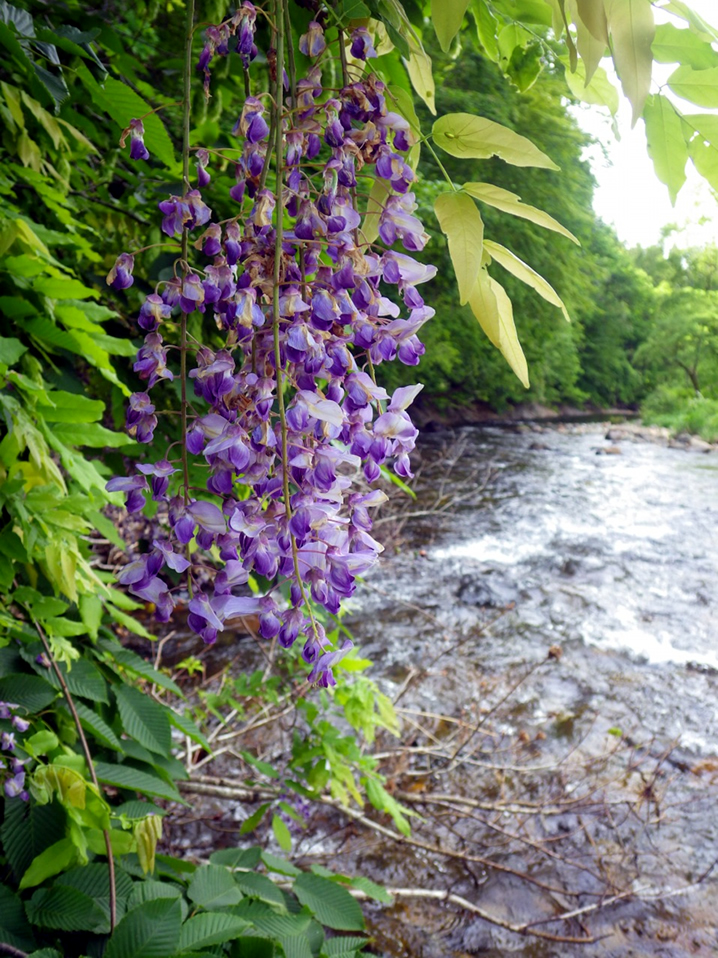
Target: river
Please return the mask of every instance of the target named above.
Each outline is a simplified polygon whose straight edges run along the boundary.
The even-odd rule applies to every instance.
[[[418,496],[390,554],[356,597],[351,627],[364,653],[376,663],[376,676],[418,725],[415,746],[438,740],[442,731],[418,713],[458,716],[491,712],[493,736],[482,741],[479,756],[510,768],[560,761],[542,780],[546,796],[585,787],[593,773],[608,804],[634,791],[627,838],[601,820],[588,826],[580,814],[569,824],[587,835],[585,846],[574,843],[558,857],[581,861],[588,878],[553,860],[546,871],[538,857],[522,863],[514,850],[486,849],[483,836],[450,822],[462,850],[483,847],[486,856],[542,877],[558,866],[568,890],[580,877],[588,894],[568,900],[551,892],[551,905],[511,877],[425,854],[422,866],[359,841],[343,850],[348,864],[391,883],[456,891],[511,924],[587,906],[603,893],[593,879],[606,879],[606,888],[632,888],[658,900],[625,902],[567,922],[540,926],[559,935],[607,935],[601,943],[577,946],[527,940],[455,908],[448,924],[427,904],[404,903],[391,920],[377,912],[375,930],[386,953],[426,958],[471,953],[486,955],[715,955],[718,951],[718,896],[713,873],[691,888],[718,856],[718,814],[713,779],[718,771],[718,615],[718,458],[646,442],[607,443],[603,424],[516,431],[474,427],[430,434],[422,439]],[[536,797],[536,781],[495,772],[497,793],[518,800],[525,788]],[[440,761],[415,780],[431,793],[447,789]],[[552,818],[529,829],[521,818],[521,834],[534,843],[552,842]],[[620,767],[600,759],[616,740],[624,744]],[[535,667],[499,712],[491,711],[508,688]],[[453,779],[453,792],[486,787],[486,780]],[[556,758],[567,747],[571,761]],[[598,864],[587,867],[592,849]]]

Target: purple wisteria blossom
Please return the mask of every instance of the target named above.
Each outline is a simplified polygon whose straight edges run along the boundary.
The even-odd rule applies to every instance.
[[[230,219],[216,221],[201,192],[209,185],[209,151],[196,150],[196,188],[160,201],[163,232],[172,238],[202,228],[191,240],[200,263],[177,261],[173,276],[160,282],[141,307],[137,325],[147,334],[133,367],[147,390],[131,395],[127,428],[138,441],[151,444],[158,421],[151,393],[181,375],[166,347],[183,315],[195,331],[201,322],[213,330],[212,346],[189,342],[187,365],[184,448],[175,443],[158,461],[139,464],[136,474],[112,479],[107,489],[126,493],[128,510],[142,509],[149,491],[162,529],[149,550],[123,567],[118,580],[166,621],[179,603],[185,607],[189,626],[209,644],[238,616],[257,616],[259,633],[287,648],[298,642],[312,680],[327,688],[334,684],[332,669],[352,647],[333,648],[314,609],[336,614],[383,549],[372,535],[372,512],[386,497],[375,485],[386,468],[410,479],[410,457],[418,434],[407,412],[421,386],[401,387],[390,394],[375,380],[377,367],[392,360],[416,366],[424,350],[418,334],[432,313],[418,289],[435,276],[436,268],[415,259],[429,239],[417,214],[413,170],[406,156],[415,139],[407,119],[387,108],[385,84],[363,67],[376,53],[370,31],[360,26],[350,36],[351,74],[342,88],[323,90],[325,59],[336,54],[336,43],[317,19],[309,22],[299,48],[313,63],[292,91],[285,75],[282,132],[284,144],[283,189],[274,188],[270,150],[271,100],[248,94],[232,129]],[[255,8],[246,1],[228,21],[208,28],[198,65],[208,91],[213,58],[238,54],[244,71],[255,58]],[[377,243],[365,243],[356,195],[366,191],[366,178],[381,180],[388,194],[379,215]],[[132,270],[120,259],[112,279],[124,284]],[[282,242],[277,244],[277,222],[284,221]],[[280,278],[276,299],[273,281],[276,264]]]

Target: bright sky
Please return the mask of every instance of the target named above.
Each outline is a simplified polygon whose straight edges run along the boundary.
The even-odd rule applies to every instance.
[[[593,205],[599,217],[615,227],[620,239],[630,246],[648,246],[661,242],[660,230],[665,224],[676,224],[682,231],[669,237],[668,246],[677,245],[681,247],[718,243],[718,205],[709,188],[696,172],[690,160],[686,167],[688,178],[678,196],[675,208],[671,206],[667,188],[656,178],[652,163],[647,153],[644,122],[640,119],[634,129],[630,128],[630,105],[623,98],[617,119],[621,140],[617,141],[613,133],[607,110],[602,113],[595,107],[580,107],[575,112],[582,127],[596,138],[604,149],[598,146],[586,151],[598,184]],[[691,7],[711,24],[718,24],[718,5],[715,0],[688,0]],[[654,73],[661,81],[673,71],[676,65],[658,65]],[[685,112],[698,112],[699,108],[675,97],[676,104]],[[677,26],[684,26],[678,18],[667,18]]]

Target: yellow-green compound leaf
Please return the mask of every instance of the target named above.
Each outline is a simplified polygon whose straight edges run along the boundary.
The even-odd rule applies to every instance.
[[[447,237],[450,254],[459,290],[460,303],[465,304],[470,296],[481,263],[484,227],[480,214],[472,198],[464,193],[451,192],[439,195],[435,200],[434,209],[441,228]]]
[[[528,139],[501,125],[483,117],[465,113],[453,113],[442,116],[433,124],[432,133],[434,142],[449,154],[461,158],[487,159],[495,155],[513,165],[523,167],[537,167],[555,170],[559,169],[554,162]]]
[[[676,95],[701,107],[712,108],[718,107],[718,66],[707,69],[694,70],[691,66],[683,65],[675,70],[668,79],[668,86]]]
[[[652,159],[657,177],[667,186],[672,204],[675,205],[677,195],[686,180],[685,168],[688,157],[688,149],[683,130],[682,120],[668,99],[661,94],[647,98],[643,116],[645,122],[648,151]]]
[[[453,40],[460,28],[470,0],[431,0],[431,17],[438,40],[443,51],[447,54]]]
[[[675,62],[698,69],[706,69],[711,67],[718,66],[718,54],[709,43],[704,41],[690,29],[680,29],[670,23],[657,25],[655,37],[652,46],[653,55],[655,60],[662,63],[670,63]]]
[[[511,303],[503,287],[491,278],[484,267],[480,272],[469,302],[473,313],[492,344],[501,351],[510,366],[525,388],[529,387],[528,367],[515,328]]]
[[[289,829],[283,820],[278,815],[274,815],[272,819],[272,831],[281,849],[287,853],[291,852],[292,844],[291,835]]]
[[[361,233],[365,243],[373,243],[377,240],[380,217],[388,198],[391,194],[388,181],[377,176],[374,180],[368,198],[366,211],[361,228]]]
[[[695,167],[698,172],[709,184],[714,190],[718,190],[718,148],[709,143],[704,142],[702,138],[698,137],[691,142],[690,147],[690,154]]]
[[[653,58],[651,48],[655,32],[653,12],[650,0],[606,0],[605,4],[609,29],[611,36],[614,63],[625,94],[632,106],[632,126],[641,114],[650,87]]]
[[[718,39],[718,30],[712,27],[687,4],[680,0],[669,0],[669,2],[664,4],[661,9],[666,12],[677,16],[688,22],[691,28],[698,36],[707,41],[711,42]]]
[[[408,40],[410,51],[410,58],[406,61],[406,66],[413,88],[418,95],[426,104],[432,114],[436,115],[435,98],[435,85],[433,76],[431,59],[422,46],[413,36],[409,36]]]
[[[602,43],[604,47],[608,44],[608,31],[604,0],[575,0],[575,4],[578,17],[594,38]]]
[[[518,195],[489,183],[479,182],[470,182],[463,185],[462,189],[478,200],[509,214],[522,218],[567,237],[573,242],[580,246],[580,241],[566,228],[546,212],[524,203]]]
[[[570,322],[570,317],[562,300],[548,281],[512,252],[498,243],[486,240],[485,248],[489,255],[505,269],[518,279],[531,287],[544,299],[561,310],[566,320]]]
[[[584,86],[589,84],[602,58],[606,55],[608,44],[606,32],[605,13],[603,17],[603,37],[598,39],[580,17],[577,12],[575,0],[571,5],[576,27],[578,52],[584,67]],[[601,12],[603,15],[603,9],[601,5]],[[577,72],[574,68],[572,73]]]
[[[607,107],[613,116],[617,113],[619,105],[619,96],[618,91],[608,78],[605,69],[597,67],[588,86],[585,81],[585,65],[583,61],[579,61],[575,72],[566,71],[565,78],[567,85],[576,98],[585,103]],[[565,65],[569,64],[567,58],[561,58]]]
[[[498,62],[499,57],[497,39],[498,23],[486,4],[482,3],[477,3],[473,9],[479,42],[488,57],[494,62]]]

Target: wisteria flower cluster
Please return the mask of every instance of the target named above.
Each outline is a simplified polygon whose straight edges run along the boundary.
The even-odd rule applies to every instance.
[[[373,537],[370,511],[387,497],[374,485],[389,464],[402,479],[411,478],[410,455],[418,434],[406,411],[422,386],[398,388],[391,396],[375,381],[375,366],[395,359],[415,366],[424,350],[417,333],[433,314],[418,289],[437,272],[410,256],[428,242],[410,189],[415,176],[405,157],[414,140],[407,120],[388,108],[384,83],[366,70],[365,60],[375,55],[371,35],[364,27],[338,39],[352,55],[340,91],[323,90],[323,61],[330,53],[330,39],[319,22],[312,21],[299,47],[313,62],[306,76],[295,81],[278,63],[274,107],[265,95],[248,95],[232,132],[238,139],[231,197],[238,211],[219,223],[201,195],[210,181],[211,152],[197,150],[197,184],[159,203],[164,234],[173,238],[192,233],[192,245],[205,257],[201,267],[182,261],[176,278],[160,284],[143,303],[137,322],[147,335],[133,368],[147,387],[130,398],[126,428],[139,442],[151,444],[158,420],[150,391],[183,373],[170,366],[161,329],[179,313],[181,324],[196,311],[210,316],[225,338],[222,349],[181,342],[195,357],[188,375],[196,415],[185,405],[182,457],[139,465],[137,474],[111,479],[108,490],[125,492],[128,510],[141,511],[148,495],[167,510],[168,536],[154,540],[151,551],[125,567],[118,578],[135,595],[155,605],[157,618],[167,622],[178,599],[166,576],[167,569],[186,577],[190,627],[209,644],[234,616],[258,615],[260,635],[288,647],[300,639],[313,682],[332,685],[332,668],[352,645],[332,650],[311,603],[335,613],[383,548]],[[246,69],[257,54],[254,37],[258,9],[246,1],[228,21],[208,29],[198,68],[209,91],[214,57],[238,55]],[[362,229],[358,188],[377,179],[384,182],[387,198],[378,219],[379,244],[368,242]],[[120,290],[132,283],[132,256],[122,253],[107,280]],[[188,487],[187,463],[194,458],[206,466],[206,495]],[[262,595],[247,595],[250,575],[266,584]]]
[[[0,732],[0,776],[4,776],[4,793],[9,798],[20,797],[23,801],[28,801],[29,795],[25,788],[25,780],[26,774],[24,768],[25,761],[18,758],[13,754],[16,748],[15,732],[25,733],[29,727],[29,722],[15,713],[20,707],[16,703],[0,702],[0,719],[10,720],[13,730]]]

